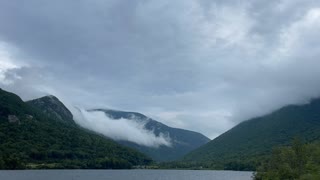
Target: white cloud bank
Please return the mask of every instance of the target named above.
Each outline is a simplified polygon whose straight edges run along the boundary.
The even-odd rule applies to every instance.
[[[77,111],[77,110],[73,111],[75,121],[80,125],[91,130],[101,134],[117,141],[127,141],[135,143],[140,145],[154,148],[158,148],[160,146],[166,146],[171,147],[171,141],[169,135],[160,134],[158,137],[153,132],[148,130],[144,128],[145,122],[139,122],[132,119],[123,119],[123,118],[115,120],[110,118],[106,116],[104,112],[94,111],[89,112],[82,109]]]

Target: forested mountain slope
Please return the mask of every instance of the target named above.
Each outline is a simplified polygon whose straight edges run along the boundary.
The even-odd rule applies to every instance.
[[[39,109],[24,102],[15,94],[0,89],[0,168],[5,169],[34,168],[130,168],[134,165],[144,165],[150,163],[152,160],[141,153],[129,148],[124,147],[111,140],[105,138],[81,128],[72,122],[70,114],[55,116],[44,113],[44,109]],[[56,107],[50,107],[49,109],[56,109]]]
[[[313,99],[310,103],[302,105],[292,105],[284,107],[267,115],[260,117],[251,119],[243,122],[216,138],[207,144],[192,152],[184,157],[184,162],[193,162],[210,164],[209,166],[227,169],[231,169],[254,168],[255,164],[259,163],[261,158],[262,158],[266,155],[270,155],[273,148],[280,146],[287,145],[291,142],[293,138],[298,137],[307,142],[312,142],[320,139],[320,99]]]

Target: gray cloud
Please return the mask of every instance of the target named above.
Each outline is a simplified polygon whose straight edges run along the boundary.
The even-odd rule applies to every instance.
[[[13,0],[0,2],[0,74],[1,87],[16,92],[27,100],[45,94],[54,94],[69,103],[88,108],[105,107],[142,112],[169,125],[199,131],[210,137],[214,137],[247,118],[264,114],[290,103],[303,103],[314,97],[320,96],[320,73],[319,69],[320,41],[318,34],[320,30],[320,2],[309,0],[259,0],[244,1],[226,0],[160,1],[152,0],[122,1],[110,0],[52,1],[48,2],[33,0],[22,2]]]

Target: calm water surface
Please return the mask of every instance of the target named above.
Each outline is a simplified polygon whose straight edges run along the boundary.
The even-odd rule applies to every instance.
[[[207,171],[203,170],[199,171],[187,170],[24,170],[20,171],[0,171],[0,180],[251,180],[252,172],[221,171]]]

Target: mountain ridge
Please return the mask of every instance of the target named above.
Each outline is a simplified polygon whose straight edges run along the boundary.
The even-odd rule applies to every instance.
[[[158,161],[170,161],[178,159],[187,153],[208,142],[210,139],[200,133],[188,130],[177,128],[173,128],[166,125],[153,119],[148,117],[141,113],[124,111],[108,109],[103,109],[92,109],[88,111],[98,111],[103,112],[110,118],[115,120],[124,119],[139,121],[145,123],[144,126],[145,129],[151,131],[155,136],[159,136],[161,134],[169,134],[172,143],[172,147],[161,146],[156,149],[143,146],[131,142],[125,141],[117,141],[122,144],[136,149],[148,155],[154,159]]]

